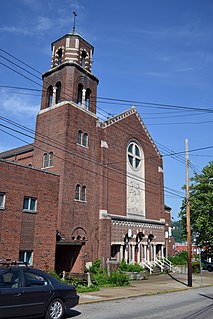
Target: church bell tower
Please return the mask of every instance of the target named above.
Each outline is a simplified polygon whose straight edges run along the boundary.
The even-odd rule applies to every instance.
[[[43,86],[42,95],[41,110],[55,107],[58,103],[72,102],[81,107],[91,112],[96,114],[96,99],[98,80],[92,73],[92,59],[94,50],[93,46],[86,41],[79,35],[75,33],[71,33],[63,36],[52,43],[52,61],[50,70],[43,74]]]

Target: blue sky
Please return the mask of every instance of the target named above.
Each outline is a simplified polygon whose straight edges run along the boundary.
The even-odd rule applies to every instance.
[[[34,130],[35,126],[35,116],[40,106],[40,92],[6,88],[2,86],[22,87],[40,90],[41,80],[18,68],[4,58],[10,59],[17,64],[21,64],[3,51],[5,51],[43,73],[50,68],[51,58],[50,44],[59,37],[72,31],[73,23],[73,11],[77,12],[76,23],[76,31],[95,47],[93,62],[93,72],[100,80],[98,91],[98,97],[111,98],[128,101],[114,103],[107,100],[98,103],[99,116],[102,121],[110,114],[117,114],[135,105],[163,157],[165,185],[165,203],[172,208],[173,217],[177,218],[181,202],[180,194],[185,196],[181,188],[185,182],[185,166],[184,161],[185,141],[186,137],[189,142],[190,177],[194,171],[199,172],[213,157],[212,125],[213,121],[213,96],[212,92],[213,74],[213,2],[209,0],[137,0],[133,1],[67,0],[8,0],[1,1],[0,26],[1,49],[0,54],[0,115]],[[12,134],[29,143],[31,139],[20,135],[1,126],[0,135],[0,152],[24,144],[24,142],[7,134]],[[3,64],[24,74],[39,85],[14,72]],[[28,68],[28,71],[41,78],[40,74]],[[5,121],[0,120],[0,124],[7,125]],[[176,106],[187,107],[192,109],[178,108]],[[179,155],[171,154],[183,152]]]

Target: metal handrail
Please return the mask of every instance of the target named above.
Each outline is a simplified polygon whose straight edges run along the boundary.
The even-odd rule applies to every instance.
[[[154,260],[154,264],[157,264],[160,268],[162,273],[164,269],[164,265],[159,259],[155,258]]]
[[[172,264],[170,260],[169,260],[165,257],[162,258],[164,265],[165,263],[168,267],[169,266],[170,271],[172,271]]]
[[[149,269],[150,273],[150,275],[153,271],[153,268],[151,264],[144,259],[142,261],[142,265],[143,265],[147,268]]]

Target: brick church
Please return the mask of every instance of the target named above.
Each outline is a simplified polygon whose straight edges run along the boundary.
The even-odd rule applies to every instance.
[[[27,261],[40,268],[55,270],[59,272],[63,270],[77,272],[83,271],[84,267],[99,258],[104,261],[108,259],[120,261],[124,259],[129,263],[145,263],[164,256],[166,247],[165,238],[166,223],[165,219],[163,169],[161,156],[135,107],[101,122],[96,113],[96,103],[98,79],[92,72],[93,46],[76,33],[65,35],[52,43],[52,58],[51,67],[43,76],[43,85],[40,111],[37,115],[34,143],[4,152],[0,154],[0,259],[8,258]]]

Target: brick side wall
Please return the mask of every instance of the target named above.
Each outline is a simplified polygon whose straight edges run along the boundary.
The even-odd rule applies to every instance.
[[[19,154],[7,157],[6,160],[14,162],[20,164],[28,166],[28,165],[32,165],[33,159],[33,151],[29,151],[31,152],[22,153],[24,154]]]
[[[50,269],[54,269],[55,246],[56,236],[56,226],[58,202],[58,198],[59,176],[45,173],[31,168],[18,165],[10,162],[0,161],[0,191],[6,193],[5,209],[0,211],[1,219],[1,225],[0,234],[1,238],[0,249],[0,258],[10,258],[13,260],[18,260],[20,250],[33,250],[33,255],[34,265],[44,269],[47,265]],[[23,212],[23,202],[24,196],[28,196],[37,198],[37,209],[36,213],[31,213]]]

